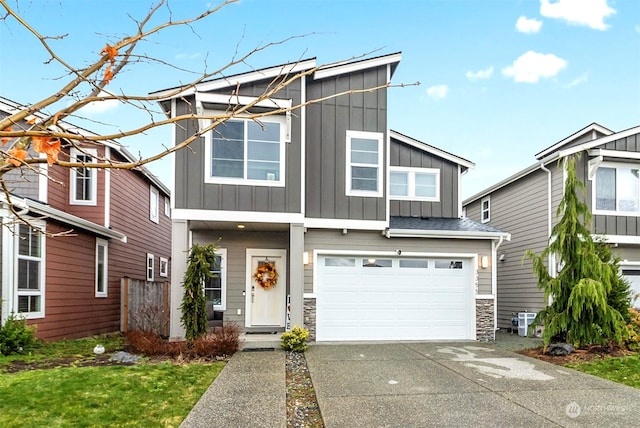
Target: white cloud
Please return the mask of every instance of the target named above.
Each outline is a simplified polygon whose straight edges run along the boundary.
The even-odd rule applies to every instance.
[[[116,109],[119,105],[119,101],[114,99],[109,100],[92,102],[83,107],[82,110],[83,113],[103,113],[107,111]],[[97,97],[104,97],[109,95],[102,91]]]
[[[427,89],[427,95],[432,98],[438,100],[446,98],[448,91],[448,87],[445,85],[435,85],[437,86],[432,86]]]
[[[607,0],[556,0],[552,4],[550,0],[541,0],[540,14],[545,17],[562,19],[566,21],[570,24],[586,26],[598,30],[606,30],[610,26],[604,23],[604,19],[617,12],[607,4]]]
[[[532,51],[528,51],[516,59],[512,65],[502,69],[502,75],[513,78],[515,82],[536,83],[542,78],[548,78],[556,76],[559,72],[567,66],[567,61],[552,54],[543,54]]]
[[[586,72],[577,77],[568,84],[567,83],[566,87],[569,88],[579,85],[588,81],[589,74],[590,73]]]
[[[634,28],[637,33],[640,33],[640,25],[635,25],[635,27]]]
[[[466,76],[469,80],[474,81],[484,79],[489,79],[492,75],[494,70],[495,69],[491,66],[484,69],[473,72],[474,71],[467,71]]]
[[[519,32],[526,33],[535,33],[539,32],[542,26],[543,22],[539,20],[526,18],[525,16],[520,16],[516,23],[516,28]]]
[[[189,54],[185,53],[177,54],[175,58],[178,60],[182,60],[184,59],[188,60],[195,59],[201,56],[199,52],[196,52],[194,53]]]

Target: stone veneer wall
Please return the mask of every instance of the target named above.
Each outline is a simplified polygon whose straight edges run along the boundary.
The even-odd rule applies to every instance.
[[[476,299],[476,340],[486,342],[495,340],[494,319],[494,300],[486,299]]]
[[[316,337],[316,298],[304,298],[304,302],[303,317],[304,326],[309,332],[309,341],[315,341]]]

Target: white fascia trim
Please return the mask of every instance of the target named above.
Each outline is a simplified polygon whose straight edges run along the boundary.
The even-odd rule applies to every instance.
[[[620,151],[615,150],[599,149],[593,149],[588,151],[589,156],[598,157],[603,157],[622,158],[627,159],[640,160],[640,152]]]
[[[241,105],[241,106],[255,103],[253,106],[276,109],[291,109],[292,103],[292,99],[284,99],[270,98],[259,101],[260,97],[246,96],[224,94],[198,93],[196,95],[196,101],[199,107],[203,103],[222,104],[232,106]]]
[[[495,300],[495,295],[487,294],[476,294],[475,297],[476,300],[482,299],[487,300]]]
[[[640,245],[640,236],[620,235],[606,235],[592,234],[593,239],[603,238],[607,243],[616,244],[625,244]]]
[[[104,169],[104,176],[105,177],[104,184],[105,188],[104,197],[104,227],[110,227],[111,205],[111,169]],[[105,154],[104,156],[106,160],[111,160],[111,150],[109,147],[105,147]]]
[[[636,134],[640,133],[640,125],[626,130],[616,133],[594,140],[557,152],[559,158],[565,157],[583,151],[588,150],[601,145]]]
[[[105,227],[87,220],[38,202],[26,199],[12,198],[11,204],[21,209],[25,209],[60,222],[77,227],[103,237],[118,240],[125,243],[127,242],[127,235]],[[7,203],[5,195],[0,195],[0,201]]]
[[[300,84],[301,84],[301,103],[302,107],[300,109],[300,135],[301,153],[300,157],[301,173],[300,179],[301,181],[301,201],[300,212],[304,215],[306,211],[306,106],[305,104],[307,100],[306,87],[306,76],[302,76]]]
[[[552,146],[536,154],[535,156],[538,160],[553,152],[557,149],[570,142],[580,137],[585,135],[590,132],[597,131],[608,136],[614,133],[610,130],[601,126],[596,123],[590,125],[565,138]]]
[[[458,231],[436,230],[417,230],[395,229],[389,229],[386,234],[388,238],[408,238],[412,237],[423,238],[440,238],[463,239],[498,239],[503,238],[510,242],[510,234],[502,232],[476,232]]]
[[[229,211],[213,210],[191,209],[176,209],[172,210],[172,220],[188,220],[211,221],[247,222],[266,223],[303,223],[304,219],[303,215],[299,213],[278,213],[250,211]]]
[[[390,136],[395,139],[420,150],[437,156],[457,164],[471,169],[475,168],[475,164],[472,162],[449,153],[425,143],[399,133],[391,129]]]
[[[400,62],[402,56],[401,52],[389,55],[363,60],[362,61],[348,62],[336,64],[330,64],[325,66],[321,66],[314,74],[314,79],[318,80],[326,78],[354,72],[362,70]]]
[[[384,231],[388,226],[388,222],[384,221],[373,221],[359,220],[341,219],[329,218],[325,219],[321,218],[306,218],[304,221],[304,227],[308,228],[329,229],[342,229],[365,230]]]
[[[180,91],[180,87],[167,89],[155,92],[151,92],[149,96],[158,97],[158,102],[172,98],[176,98],[191,95],[197,92],[209,92],[219,89],[233,87],[254,81],[273,78],[282,75],[297,73],[316,67],[316,59],[311,59],[293,63],[285,64],[273,67],[228,77],[226,77],[198,84],[194,87]]]
[[[35,168],[40,168],[40,172],[38,176],[38,200],[44,203],[48,203],[49,174],[48,173],[49,167],[48,163],[45,163]],[[41,153],[40,156],[41,158],[46,157],[45,153]]]

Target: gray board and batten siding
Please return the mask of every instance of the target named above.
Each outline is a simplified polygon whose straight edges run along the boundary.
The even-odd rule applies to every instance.
[[[455,163],[396,140],[392,136],[390,150],[390,166],[421,168],[434,168],[440,171],[439,193],[440,197],[438,202],[390,200],[390,216],[427,217],[434,217],[453,218],[458,217],[459,179],[459,166]]]
[[[190,145],[190,149],[175,152],[176,172],[174,198],[176,208],[233,211],[248,211],[290,213],[301,213],[301,207],[301,124],[300,115],[295,112],[291,115],[291,142],[285,143],[285,187],[280,187],[205,183],[204,158],[205,154],[204,137]],[[175,138],[178,143],[187,139],[199,130],[197,120],[184,120],[175,127]],[[240,86],[238,95],[258,97],[263,94],[271,80],[267,80],[247,83]],[[275,94],[274,98],[292,100],[293,105],[299,104],[301,100],[300,80],[295,82]],[[194,113],[195,97],[187,97],[187,103],[181,99],[176,100],[176,116]],[[227,106],[219,106],[214,108],[224,111]],[[234,85],[227,93],[239,89]],[[216,93],[225,93],[219,89]]]
[[[511,317],[513,312],[538,312],[544,305],[544,293],[538,289],[536,279],[533,273],[531,261],[524,258],[525,250],[532,250],[537,253],[541,252],[547,244],[548,228],[547,222],[548,216],[547,173],[539,169],[524,177],[490,194],[490,225],[511,234],[511,241],[504,241],[498,251],[498,257],[504,253],[504,259],[497,262],[497,308],[498,328],[511,328]],[[466,206],[466,216],[472,220],[481,221],[480,207],[483,197]]]
[[[309,105],[306,109],[306,164],[305,168],[306,192],[306,218],[366,220],[382,221],[386,220],[386,206],[384,197],[346,196],[346,130],[359,131],[378,132],[387,137],[387,89],[381,89],[376,91],[345,95]],[[309,80],[307,84],[307,99],[311,100],[349,90],[357,90],[376,87],[387,84],[387,65],[317,80]],[[381,156],[387,156],[384,150]],[[382,177],[387,176],[384,170]]]

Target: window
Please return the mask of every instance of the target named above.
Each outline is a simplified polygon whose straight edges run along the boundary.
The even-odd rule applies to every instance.
[[[219,249],[215,257],[215,262],[211,265],[210,272],[214,275],[208,279],[204,285],[204,293],[207,304],[213,304],[215,310],[226,310],[226,249]]]
[[[363,259],[363,263],[362,266],[365,267],[392,267],[392,260],[390,259],[383,259],[369,258],[367,259]]]
[[[95,297],[107,297],[108,291],[108,271],[107,267],[108,253],[108,241],[101,239],[96,239],[96,265],[95,270],[96,274],[95,283]]]
[[[462,261],[448,260],[436,260],[434,265],[436,269],[463,269],[463,263]]]
[[[409,200],[434,201],[439,201],[439,194],[440,170],[428,168],[412,168],[392,167],[390,170],[390,198],[400,200],[404,199]]]
[[[157,189],[151,186],[150,189],[150,203],[149,207],[150,211],[150,220],[156,223],[159,223],[159,193]]]
[[[15,237],[17,249],[17,267],[16,271],[17,297],[17,312],[28,318],[37,318],[44,317],[44,238],[42,234],[26,225],[20,224]]]
[[[154,255],[152,254],[147,253],[146,275],[146,280],[149,281],[154,281],[155,277],[154,272]]]
[[[285,121],[284,117],[273,116],[260,119],[260,122],[247,119],[235,119],[226,121],[207,134],[207,140],[205,158],[205,167],[208,173],[205,181],[215,183],[254,184],[270,186],[284,186],[284,163],[285,148],[284,139]]]
[[[171,215],[170,198],[165,196],[164,201],[164,213],[166,217],[170,217]]]
[[[595,212],[608,213],[620,215],[638,215],[640,212],[640,166],[635,166],[620,164],[604,164],[596,170],[594,185],[594,199]]]
[[[399,262],[399,267],[402,268],[417,268],[424,269],[428,268],[428,260],[426,259],[400,259]]]
[[[356,259],[352,258],[332,257],[329,257],[325,258],[325,266],[328,267],[355,267],[355,260]]]
[[[486,197],[481,200],[481,223],[485,223],[490,221],[490,197]]]
[[[162,277],[168,277],[168,259],[163,257],[160,257],[159,262],[159,276]]]
[[[348,196],[382,196],[382,148],[383,134],[371,132],[347,131],[346,164],[346,192]]]
[[[97,205],[97,169],[93,168],[78,167],[70,169],[70,203],[74,205]],[[71,150],[71,162],[86,163],[84,164],[96,162],[97,152],[95,149],[83,149],[82,151],[75,148]]]

